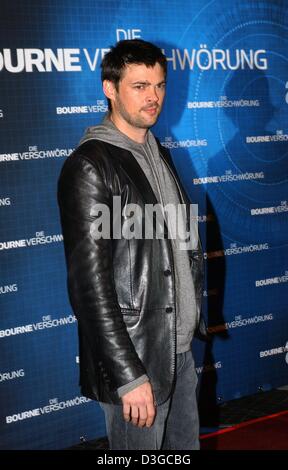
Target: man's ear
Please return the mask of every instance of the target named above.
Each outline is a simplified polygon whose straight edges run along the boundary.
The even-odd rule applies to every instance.
[[[115,98],[115,92],[116,92],[114,83],[108,80],[104,80],[103,83],[103,91],[106,97],[111,100],[113,101]]]

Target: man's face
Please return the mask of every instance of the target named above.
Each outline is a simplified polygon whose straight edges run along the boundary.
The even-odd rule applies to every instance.
[[[157,63],[152,67],[148,67],[143,64],[133,64],[126,66],[119,84],[112,100],[112,116],[119,118],[127,124],[135,128],[147,129],[155,124],[161,111],[162,106],[165,94],[165,78],[163,68]]]

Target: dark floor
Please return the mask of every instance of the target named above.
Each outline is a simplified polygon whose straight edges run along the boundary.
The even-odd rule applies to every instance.
[[[220,427],[224,427],[229,426],[246,421],[269,415],[283,411],[288,410],[288,389],[276,389],[265,392],[260,392],[255,395],[245,397],[224,403],[219,406],[220,412]]]
[[[201,418],[201,433],[203,434],[235,425],[236,424],[283,411],[288,410],[288,387],[284,387],[282,388],[264,392],[260,392],[254,395],[249,396],[223,403],[217,407],[216,414],[214,413],[213,423],[212,421],[210,424],[207,416]],[[85,450],[108,449],[108,442],[106,437],[104,437],[93,441],[85,442],[69,449],[73,450]],[[215,417],[217,415],[217,422],[216,424]]]

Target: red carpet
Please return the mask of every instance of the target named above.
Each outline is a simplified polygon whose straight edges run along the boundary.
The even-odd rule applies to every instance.
[[[279,413],[264,417],[241,423],[227,429],[201,436],[201,449],[204,450],[288,450],[288,411],[284,411]]]

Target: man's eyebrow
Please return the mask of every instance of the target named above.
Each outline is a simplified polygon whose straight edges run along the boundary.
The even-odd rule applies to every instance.
[[[131,82],[132,85],[140,84],[143,85],[149,85],[152,83],[146,80],[146,81],[137,80],[139,81]],[[165,84],[166,82],[166,80],[162,80],[162,81],[156,84],[157,85]]]
[[[132,82],[130,83],[134,85],[137,84],[150,84],[150,82],[146,80],[147,81],[141,80],[143,81],[140,80],[136,80],[138,81]]]

